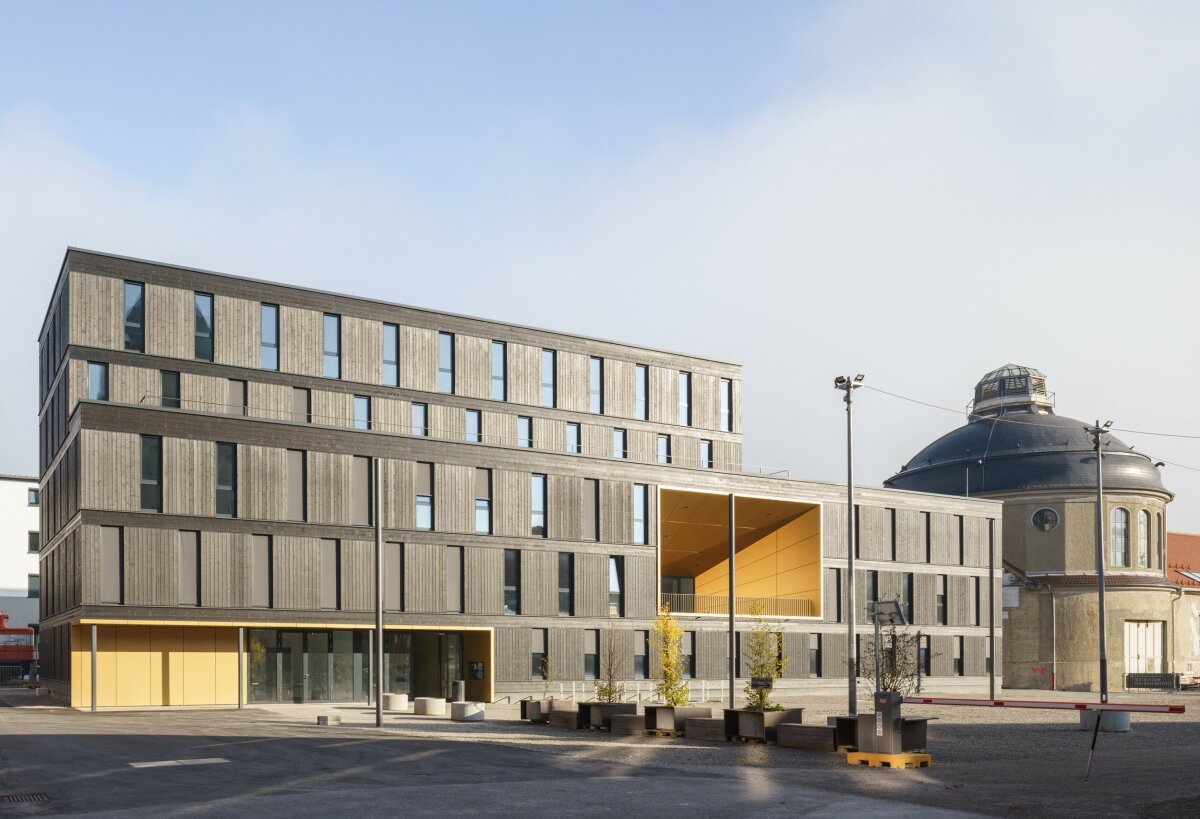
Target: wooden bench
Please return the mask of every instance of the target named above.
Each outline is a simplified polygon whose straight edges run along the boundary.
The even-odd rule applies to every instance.
[[[689,739],[715,741],[727,741],[724,717],[716,718],[689,718],[685,720],[684,734]]]
[[[645,728],[644,717],[636,714],[615,714],[610,719],[610,731],[612,735],[633,736],[642,736],[645,732]]]
[[[793,723],[783,723],[778,726],[777,733],[777,746],[782,747],[811,750],[837,752],[837,731],[835,726],[829,726]]]
[[[550,712],[548,721],[551,726],[573,729],[577,729],[581,727],[580,715],[578,711],[556,710]]]

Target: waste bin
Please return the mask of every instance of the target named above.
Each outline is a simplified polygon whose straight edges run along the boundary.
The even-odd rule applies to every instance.
[[[465,681],[461,680],[454,680],[452,683],[451,700],[454,702],[461,702],[465,701]]]

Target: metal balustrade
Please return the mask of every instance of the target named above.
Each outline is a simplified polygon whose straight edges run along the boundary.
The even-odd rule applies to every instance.
[[[735,601],[735,614],[750,616],[758,614],[769,617],[805,617],[816,616],[814,602],[808,598],[791,598],[736,596]],[[682,614],[698,614],[729,615],[729,599],[728,595],[710,594],[685,594],[665,593],[661,595],[661,603],[668,607],[671,612]]]

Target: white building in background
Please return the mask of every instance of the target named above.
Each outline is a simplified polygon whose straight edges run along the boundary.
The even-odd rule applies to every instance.
[[[0,475],[0,611],[9,615],[9,627],[37,627],[39,620],[39,550],[40,546],[39,495],[38,480],[32,477]]]

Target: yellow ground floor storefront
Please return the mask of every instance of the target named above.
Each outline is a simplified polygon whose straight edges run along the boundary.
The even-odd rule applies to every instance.
[[[245,624],[177,623],[85,620],[70,626],[70,705],[90,709],[94,694],[97,707],[202,706],[279,702],[366,702],[372,689],[373,630],[316,624]],[[491,628],[449,629],[430,627],[387,627],[384,636],[384,691],[419,696],[448,696],[454,680],[466,681],[466,698],[484,702],[494,699],[493,637]]]

